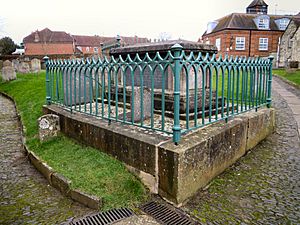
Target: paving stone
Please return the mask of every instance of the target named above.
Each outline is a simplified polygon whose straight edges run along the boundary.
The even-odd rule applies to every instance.
[[[29,162],[25,155],[21,140],[21,135],[15,109],[13,103],[9,100],[0,95],[0,156],[0,224],[59,224],[71,217],[84,215],[93,211],[81,205],[62,195],[55,188],[51,187],[47,181]]]
[[[212,183],[206,192],[200,191],[188,202],[184,209],[191,214],[197,217],[201,224],[299,224],[300,218],[300,209],[299,205],[300,199],[300,155],[299,126],[300,118],[292,113],[298,108],[298,104],[293,104],[288,104],[284,98],[288,97],[294,103],[300,98],[300,90],[294,88],[274,77],[273,88],[273,100],[272,104],[276,111],[276,123],[277,127],[275,133],[258,145],[238,162],[217,178]],[[215,210],[216,206],[223,210]]]

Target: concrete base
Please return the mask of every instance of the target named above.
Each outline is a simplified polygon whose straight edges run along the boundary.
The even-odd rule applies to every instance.
[[[144,184],[148,186],[151,191],[158,194],[177,205],[182,204],[198,190],[206,185],[216,176],[222,172],[268,135],[272,133],[274,129],[275,113],[273,109],[261,109],[257,112],[246,113],[231,120],[227,124],[223,121],[218,122],[206,127],[184,135],[180,141],[179,145],[175,146],[171,139],[158,135],[144,133],[137,128],[119,123],[112,123],[108,125],[107,121],[99,120],[89,116],[78,113],[71,113],[56,105],[44,106],[44,113],[48,114],[52,113],[60,116],[60,123],[61,129],[65,134],[86,144],[97,148],[111,155],[124,162],[130,170],[140,177]]]

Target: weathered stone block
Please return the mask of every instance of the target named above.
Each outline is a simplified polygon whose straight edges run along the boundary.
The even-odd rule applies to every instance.
[[[171,142],[165,144],[159,147],[158,158],[159,190],[160,195],[177,204],[181,204],[194,194],[198,189],[207,185],[209,181],[219,174],[232,164],[245,153],[247,134],[247,120],[243,119],[236,119],[226,123],[223,122],[212,125],[183,137],[178,146],[176,146]]]
[[[39,128],[39,137],[41,141],[46,141],[52,138],[57,136],[60,130],[59,116],[52,114],[42,115],[38,120]]]
[[[251,149],[256,146],[259,142],[266,138],[269,134],[273,133],[273,132],[275,128],[275,110],[273,109],[262,109],[256,112],[253,112],[249,113],[246,115],[240,115],[240,117],[242,117],[246,119],[248,119],[248,129],[247,140],[246,151],[250,150]]]
[[[48,181],[51,185],[51,176],[54,171],[53,170],[51,167],[41,161],[41,159],[32,152],[29,152],[28,156],[30,161],[34,166]]]
[[[63,194],[67,196],[70,194],[70,188],[71,182],[62,175],[57,173],[53,173],[51,176],[51,182],[52,186],[56,188]]]
[[[69,194],[72,199],[90,208],[98,210],[101,209],[102,205],[102,199],[95,196],[92,196],[82,192],[78,190],[71,190]]]
[[[11,66],[4,66],[2,69],[2,74],[1,74],[3,81],[8,81],[15,80],[16,78],[16,73],[13,67]]]

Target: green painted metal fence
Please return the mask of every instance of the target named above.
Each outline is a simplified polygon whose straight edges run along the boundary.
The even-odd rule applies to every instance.
[[[198,52],[185,52],[180,45],[176,44],[167,52],[162,53],[158,52],[154,55],[146,53],[142,55],[128,55],[126,57],[95,59],[49,60],[46,56],[46,99],[48,104],[54,103],[59,104],[72,112],[76,111],[98,117],[109,122],[114,121],[149,129],[162,134],[172,136],[175,143],[179,143],[182,134],[192,130],[220,120],[227,120],[231,117],[250,110],[256,110],[260,107],[265,106],[270,107],[271,101],[272,67],[272,57],[264,58],[227,57],[223,58],[208,54],[204,56]]]

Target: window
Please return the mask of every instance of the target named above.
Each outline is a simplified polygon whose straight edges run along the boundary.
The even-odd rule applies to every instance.
[[[236,37],[236,44],[235,49],[238,50],[245,50],[245,37]]]
[[[259,50],[268,50],[268,38],[259,38]]]
[[[281,30],[285,30],[289,23],[289,19],[283,18],[285,19],[280,19],[279,22],[279,29]]]
[[[258,20],[258,28],[261,29],[269,29],[269,19],[266,18],[262,18]]]
[[[98,48],[96,47],[94,47],[94,53],[98,53]]]
[[[219,52],[221,49],[221,38],[217,38],[215,41],[215,44]]]
[[[90,48],[89,50],[89,47],[86,47],[86,52],[89,52]]]

